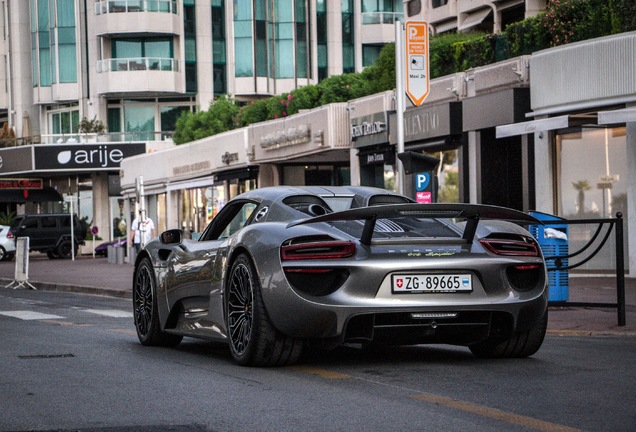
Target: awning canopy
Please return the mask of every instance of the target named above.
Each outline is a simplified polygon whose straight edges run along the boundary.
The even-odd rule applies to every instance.
[[[596,114],[578,114],[576,115],[565,115],[543,119],[541,119],[498,126],[496,128],[496,138],[501,138],[521,135],[543,131],[562,129],[573,127],[579,127],[585,124],[597,124],[597,118]]]
[[[61,194],[51,187],[46,186],[42,189],[18,190],[0,190],[0,202],[5,203],[14,203],[37,202],[56,202],[63,201]]]
[[[471,28],[480,25],[485,19],[493,10],[490,8],[485,8],[471,13],[462,21],[460,17],[460,25],[458,26],[458,30],[463,30]]]
[[[621,123],[636,122],[636,107],[629,108],[621,109],[610,111],[603,111],[598,113],[598,124],[612,124]]]

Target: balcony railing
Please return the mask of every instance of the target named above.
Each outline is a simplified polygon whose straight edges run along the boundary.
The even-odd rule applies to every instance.
[[[37,137],[38,143],[47,144],[78,144],[93,143],[116,142],[162,141],[171,141],[174,131],[145,131],[141,132],[113,132],[93,133],[59,134],[45,134]],[[33,144],[30,142],[28,143],[24,142],[20,145]]]
[[[149,70],[158,71],[168,71],[179,72],[179,64],[178,60],[169,58],[162,58],[146,57],[144,58],[117,58],[101,60],[97,62],[97,73],[107,72],[128,71],[145,71]]]
[[[394,24],[394,22],[403,19],[403,12],[362,12],[362,25],[381,24]]]
[[[175,0],[97,0],[95,3],[95,14],[98,15],[110,13],[137,12],[158,12],[178,14],[177,1]]]

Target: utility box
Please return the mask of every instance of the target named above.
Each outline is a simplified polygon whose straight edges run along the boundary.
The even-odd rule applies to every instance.
[[[544,257],[566,257],[569,253],[569,230],[567,224],[559,224],[554,222],[566,220],[560,217],[531,210],[530,214],[537,219],[548,224],[544,225],[530,225],[529,230],[539,244],[543,253]],[[554,258],[545,260],[548,269],[549,291],[548,302],[564,302],[569,300],[569,271],[558,269],[568,266],[568,258]]]

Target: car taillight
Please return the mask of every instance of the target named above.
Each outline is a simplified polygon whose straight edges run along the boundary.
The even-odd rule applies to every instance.
[[[347,258],[354,255],[356,248],[354,243],[345,241],[323,241],[296,243],[292,240],[285,243],[281,248],[281,257],[282,261],[300,260],[323,260]]]
[[[539,256],[539,249],[535,240],[529,237],[519,236],[515,239],[511,238],[492,238],[488,237],[479,240],[484,247],[491,252],[498,255],[513,256]]]
[[[14,236],[11,231],[8,231],[6,237],[10,239],[14,238]]]

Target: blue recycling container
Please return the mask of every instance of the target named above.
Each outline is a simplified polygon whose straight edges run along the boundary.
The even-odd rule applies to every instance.
[[[541,221],[551,223],[544,225],[529,225],[529,232],[535,237],[545,257],[567,256],[569,252],[569,230],[567,224],[556,224],[555,221],[563,221],[564,219],[560,217],[531,210],[530,214],[537,219]],[[549,293],[548,302],[564,302],[569,300],[569,270],[557,270],[556,259],[545,260],[548,271]],[[561,267],[568,267],[568,259],[565,258],[561,260]]]

